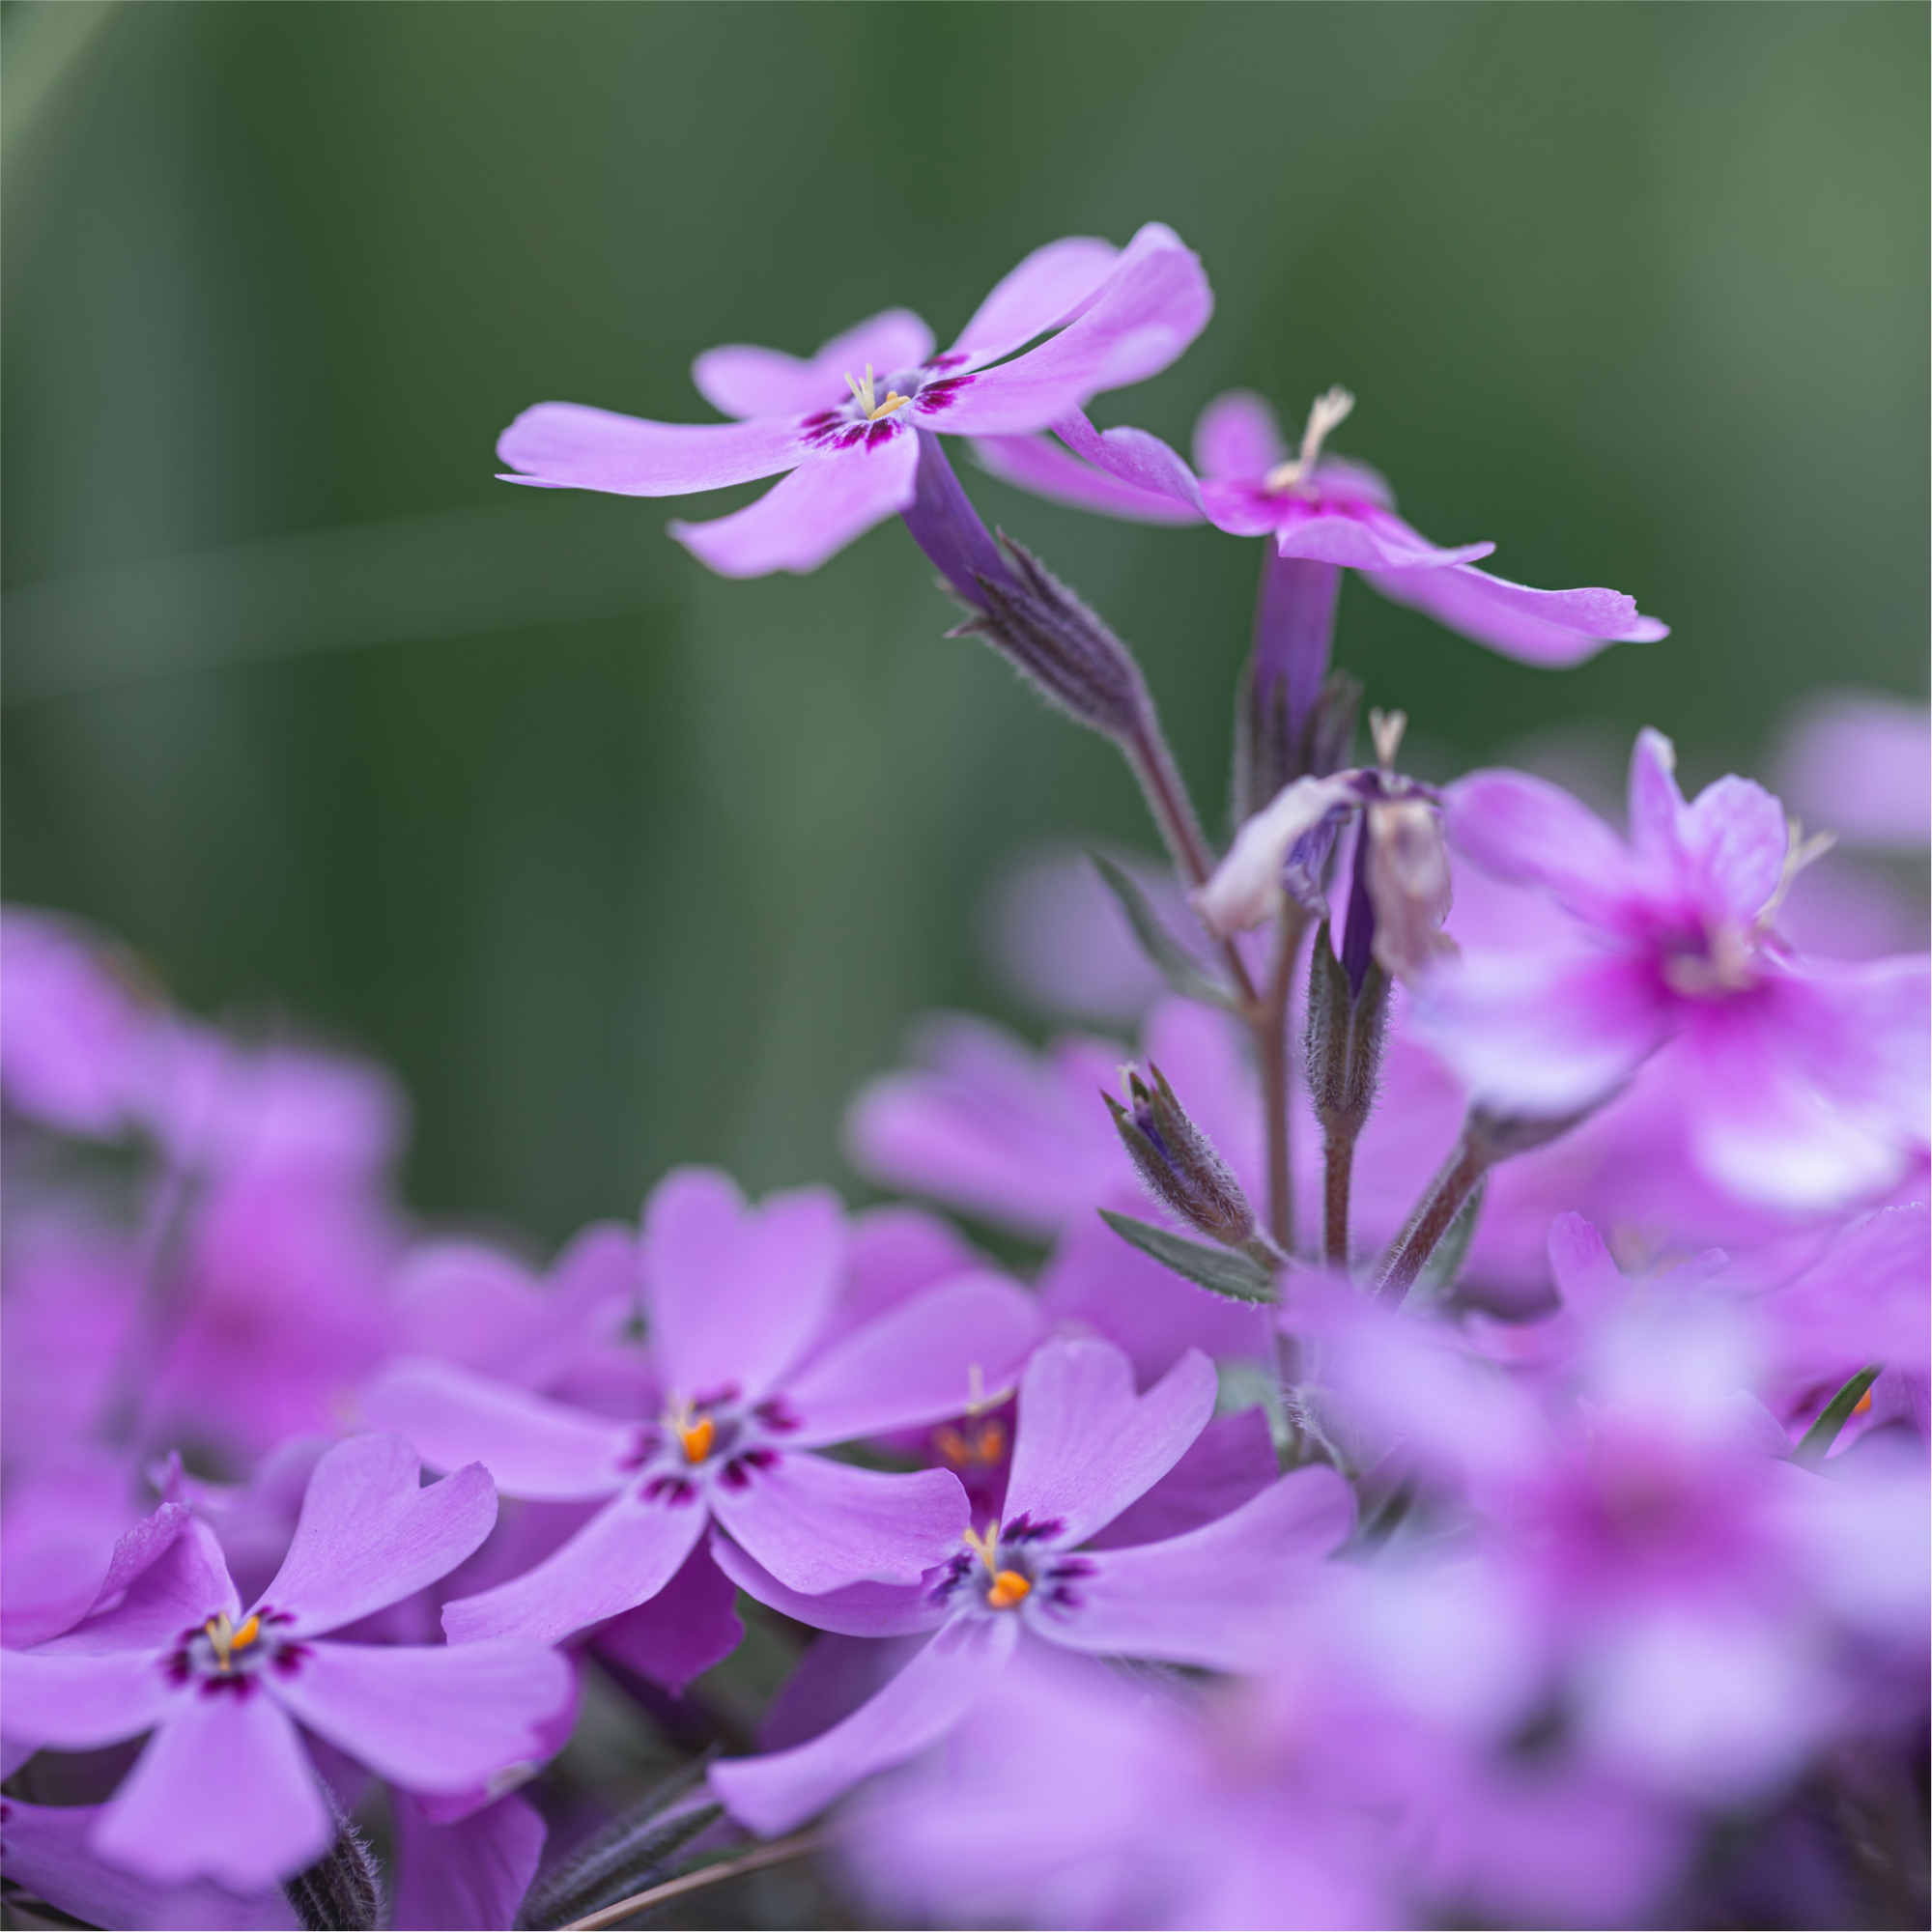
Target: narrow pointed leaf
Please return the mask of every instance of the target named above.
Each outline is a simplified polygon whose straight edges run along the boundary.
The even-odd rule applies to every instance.
[[[1116,1234],[1174,1272],[1215,1293],[1249,1303],[1273,1303],[1278,1297],[1270,1270],[1242,1253],[1194,1240],[1126,1215],[1100,1208],[1100,1216]]]
[[[1851,1378],[1836,1393],[1792,1452],[1791,1462],[1811,1469],[1820,1466],[1857,1406],[1881,1372],[1883,1364],[1866,1367]]]
[[[1090,854],[1093,863],[1124,913],[1146,956],[1173,990],[1195,1001],[1234,1010],[1237,1008],[1236,996],[1181,945],[1169,930],[1146,894],[1126,871],[1101,854]]]

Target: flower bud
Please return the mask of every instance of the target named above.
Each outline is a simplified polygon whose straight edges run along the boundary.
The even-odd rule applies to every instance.
[[[1386,974],[1407,980],[1416,977],[1441,956],[1455,954],[1457,948],[1439,928],[1452,904],[1451,872],[1438,813],[1433,804],[1413,796],[1370,804],[1366,809],[1367,860],[1361,875],[1374,914],[1373,953]]]
[[[1151,1066],[1151,1089],[1133,1068],[1126,1071],[1130,1107],[1104,1095],[1122,1142],[1143,1181],[1156,1199],[1196,1231],[1224,1245],[1241,1248],[1256,1240],[1257,1218],[1237,1180],[1208,1140],[1188,1117],[1158,1068]]]
[[[1377,961],[1370,960],[1358,985],[1332,951],[1329,924],[1324,921],[1317,934],[1312,953],[1305,1040],[1307,1080],[1315,1112],[1327,1139],[1342,1135],[1352,1141],[1365,1125],[1376,1096],[1385,1038],[1389,982]]]

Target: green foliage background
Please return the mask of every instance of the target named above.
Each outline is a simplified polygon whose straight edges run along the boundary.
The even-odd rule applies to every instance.
[[[1500,570],[1533,584],[1614,583],[1677,629],[1562,678],[1517,668],[1350,586],[1341,650],[1445,759],[1486,755],[1561,721],[1670,729],[1693,780],[1754,757],[1796,695],[1819,684],[1923,691],[1927,611],[1927,14],[1923,6],[99,5],[19,0],[6,8],[6,891],[114,927],[199,1009],[319,1028],[383,1054],[417,1097],[412,1195],[430,1212],[511,1218],[554,1237],[588,1214],[625,1211],[671,1160],[723,1159],[753,1184],[838,1179],[838,1112],[924,1008],[997,1003],[975,934],[987,881],[1020,844],[1050,836],[1149,842],[1122,773],[965,641],[904,533],[883,528],[811,579],[715,582],[662,534],[663,504],[511,491],[492,481],[494,436],[527,402],[563,397],[672,419],[705,415],[685,372],[704,346],[752,339],[801,351],[888,302],[917,306],[945,338],[1017,256],[1051,237],[1168,220],[1204,253],[1220,299],[1210,331],[1168,376],[1098,408],[1183,442],[1198,406],[1233,383],[1268,389],[1295,415],[1331,381],[1361,398],[1339,446],[1382,468],[1437,541],[1496,538]],[[969,487],[1135,640],[1203,804],[1216,808],[1257,551],[1210,532],[1142,532],[1031,502],[980,476]]]

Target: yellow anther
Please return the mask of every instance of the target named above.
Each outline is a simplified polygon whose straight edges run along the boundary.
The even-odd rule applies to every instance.
[[[1014,1570],[1003,1569],[996,1573],[984,1599],[991,1608],[1004,1609],[1015,1605],[1031,1593],[1032,1585],[1026,1577]]]
[[[252,1615],[237,1630],[227,1612],[222,1612],[205,1623],[204,1630],[215,1654],[218,1669],[225,1673],[231,1668],[232,1652],[247,1647],[256,1641],[260,1633],[260,1616]]]
[[[845,379],[855,398],[866,412],[867,421],[877,421],[889,415],[913,399],[889,388],[883,403],[876,399],[873,366],[867,361],[863,379],[855,378],[847,371]]]
[[[693,1463],[702,1463],[710,1452],[716,1435],[716,1424],[710,1416],[700,1416],[696,1422],[679,1425],[678,1434],[688,1461]]]
[[[1311,408],[1297,456],[1274,467],[1264,478],[1263,488],[1271,494],[1294,488],[1308,479],[1318,463],[1326,437],[1345,420],[1354,408],[1353,394],[1337,385],[1317,399]]]

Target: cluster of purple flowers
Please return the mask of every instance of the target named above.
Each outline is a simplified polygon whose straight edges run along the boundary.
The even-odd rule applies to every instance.
[[[544,403],[503,436],[512,481],[667,497],[784,473],[750,507],[672,533],[722,573],[807,570],[896,513],[987,643],[1129,759],[1179,875],[1165,895],[1106,866],[1122,919],[1160,979],[1138,1046],[1068,1035],[1039,1053],[979,1020],[949,1018],[852,1109],[854,1162],[927,1204],[852,1213],[815,1187],[751,1203],[719,1172],[679,1169],[652,1188],[639,1225],[587,1228],[539,1279],[500,1246],[414,1229],[391,1192],[402,1104],[379,1071],[333,1054],[224,1035],[170,1008],[131,958],[63,919],[14,910],[0,927],[8,1169],[4,1567],[5,1877],[16,1892],[100,1926],[577,1924],[665,1880],[751,1867],[746,1835],[816,1851],[847,1907],[888,1923],[1169,1926],[1912,1922],[1922,1910],[1928,1593],[1928,957],[1869,956],[1806,904],[1823,846],[1745,778],[1683,795],[1666,738],[1637,737],[1623,829],[1545,778],[1493,769],[1436,786],[1402,771],[1403,715],[1370,713],[1371,760],[1355,756],[1360,688],[1332,663],[1342,572],[1509,657],[1550,668],[1665,632],[1609,589],[1534,590],[1475,568],[1492,545],[1435,546],[1402,520],[1380,476],[1327,450],[1353,399],[1330,390],[1292,451],[1259,397],[1211,402],[1188,462],[1141,431],[1094,429],[1086,405],[1176,360],[1212,312],[1200,263],[1154,225],[1122,248],[1084,239],[1041,248],[996,288],[949,352],[906,310],[873,317],[806,359],[742,346],[699,357],[696,385],[732,421],[681,427]],[[940,437],[1009,480],[1103,513],[1266,540],[1225,853],[1203,835],[1127,647],[1030,554],[979,522]],[[797,1640],[798,1661],[755,1728],[671,1791],[606,1823],[544,1769],[568,1743],[587,1674],[685,1747],[698,1681],[737,1652],[751,1615]],[[1806,796],[1907,839],[1923,796],[1873,795],[1856,717],[1835,713],[1808,753]],[[1042,1247],[1037,1266],[996,1265],[934,1206]]]

